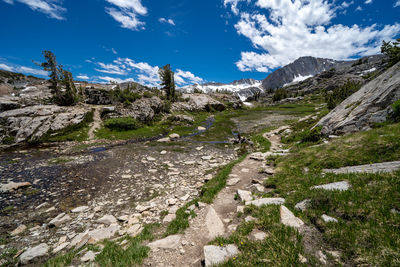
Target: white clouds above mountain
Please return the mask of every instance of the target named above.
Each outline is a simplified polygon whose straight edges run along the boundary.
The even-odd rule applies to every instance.
[[[139,20],[138,17],[139,15],[142,16],[147,14],[147,8],[142,5],[141,0],[105,0],[113,6],[104,8],[108,14],[113,17],[116,21],[120,23],[122,28],[126,28],[132,30],[137,30],[144,29],[145,23]]]
[[[338,6],[323,0],[279,0],[256,0],[253,11],[241,11],[238,1],[224,0],[225,4],[229,3],[237,9],[240,19],[235,25],[238,34],[247,37],[257,51],[241,52],[241,58],[236,64],[240,71],[250,71],[267,72],[275,68],[283,66],[302,56],[311,56],[338,59],[348,59],[354,56],[360,56],[377,53],[382,40],[391,40],[400,32],[400,24],[386,25],[381,27],[375,24],[367,27],[362,27],[358,25],[347,26],[340,24],[332,24],[332,19],[336,17],[339,10],[349,7],[355,2],[342,2]]]
[[[48,72],[47,72],[43,70],[29,67],[23,66],[11,66],[4,63],[1,63],[0,65],[0,69],[8,71],[20,73],[37,75],[42,76],[48,76]]]
[[[135,81],[142,84],[149,86],[159,86],[160,82],[158,72],[160,67],[151,65],[146,62],[137,62],[129,58],[118,58],[113,61],[113,63],[107,64],[100,62],[94,63],[101,68],[96,68],[95,70],[100,72],[125,76],[127,76],[130,78],[125,79],[106,76],[105,77],[101,76],[97,78],[106,81],[124,82],[125,81]],[[178,86],[183,86],[195,83],[199,83],[203,81],[203,79],[195,75],[189,71],[184,71],[178,68],[175,72],[175,81]]]
[[[64,14],[66,10],[62,5],[62,0],[2,0],[5,2],[9,4],[13,4],[17,2],[28,5],[32,10],[40,12],[45,14],[52,18],[59,20],[63,20],[65,19],[63,15]]]

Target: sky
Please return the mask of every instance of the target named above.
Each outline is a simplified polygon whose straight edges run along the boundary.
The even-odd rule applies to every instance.
[[[75,79],[89,82],[134,81],[153,87],[159,85],[158,68],[170,64],[175,73],[175,81],[179,87],[195,83],[216,82],[228,83],[243,78],[265,79],[269,73],[303,56],[313,56],[341,60],[356,59],[360,57],[379,53],[382,40],[390,41],[400,37],[400,0],[196,0],[7,0],[0,0],[0,27],[1,31],[0,52],[0,69],[43,77],[48,74],[33,63],[43,61],[42,50],[50,50],[55,54],[59,63],[74,74]]]

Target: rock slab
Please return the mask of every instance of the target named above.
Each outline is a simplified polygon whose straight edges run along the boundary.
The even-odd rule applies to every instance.
[[[23,264],[27,264],[31,262],[35,259],[39,257],[46,256],[49,250],[49,246],[47,244],[43,243],[39,245],[32,248],[30,248],[22,254],[21,253],[20,259],[20,263]]]
[[[223,247],[210,245],[204,247],[205,265],[206,266],[214,266],[220,264],[224,262],[230,258],[238,254],[239,252],[238,248],[234,245],[230,245],[224,246]]]

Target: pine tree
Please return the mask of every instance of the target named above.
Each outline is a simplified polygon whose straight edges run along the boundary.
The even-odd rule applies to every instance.
[[[175,91],[174,73],[171,69],[169,64],[168,64],[163,67],[164,68],[159,69],[159,74],[161,82],[161,85],[166,93],[167,100],[174,102],[176,98]]]

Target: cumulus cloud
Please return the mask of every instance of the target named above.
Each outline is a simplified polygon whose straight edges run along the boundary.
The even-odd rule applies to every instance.
[[[62,0],[2,0],[5,2],[9,4],[13,4],[17,2],[28,5],[32,10],[40,12],[45,14],[52,18],[59,20],[63,20],[66,18],[62,15],[66,12],[66,9],[60,4],[62,4]]]
[[[373,3],[373,0],[366,0],[365,3],[365,4],[369,4]]]
[[[142,5],[141,0],[105,0],[109,3],[114,6],[105,8],[106,12],[118,22],[120,23],[122,28],[126,28],[132,30],[137,30],[144,29],[145,23],[139,20],[138,17],[140,15],[142,16],[147,14],[147,8]]]
[[[160,23],[165,23],[175,26],[175,22],[171,19],[161,18],[159,20]]]
[[[5,64],[0,64],[0,68],[1,70],[10,71],[10,72],[14,70],[13,67],[9,66]]]
[[[260,51],[241,52],[241,58],[236,64],[240,71],[251,71],[268,72],[275,68],[283,66],[302,56],[311,56],[338,59],[348,59],[352,57],[379,53],[379,48],[382,40],[392,40],[400,31],[400,23],[380,27],[375,24],[367,27],[361,27],[357,25],[347,26],[340,24],[333,25],[331,22],[337,12],[345,6],[349,6],[353,2],[341,2],[340,7],[323,0],[282,0],[278,1],[264,0],[257,0],[254,12],[240,12],[240,19],[235,25],[238,34],[247,37],[252,43],[253,47]]]
[[[236,15],[240,14],[239,13],[238,5],[240,1],[241,2],[247,1],[245,2],[249,3],[251,1],[249,0],[224,0],[224,5],[226,8],[229,4],[230,5],[232,12]]]
[[[394,7],[399,7],[400,5],[400,0],[397,0],[394,5]]]
[[[0,69],[8,71],[20,73],[37,75],[42,76],[48,76],[48,72],[47,72],[43,70],[29,67],[23,66],[11,66],[4,63],[1,63],[0,65]]]
[[[125,75],[128,73],[120,67],[120,66],[112,64],[107,64],[100,62],[98,62],[97,65],[100,66],[101,69],[95,69],[96,71],[110,74]]]
[[[185,85],[189,84],[198,83],[196,84],[203,82],[203,79],[194,75],[194,74],[188,71],[184,71],[179,69],[177,69],[174,76],[175,80],[175,82],[179,85]]]
[[[134,82],[134,79],[131,78],[123,79],[113,77],[105,76],[100,76],[98,77],[101,81],[102,80],[106,82],[114,82],[119,83],[130,82]]]

